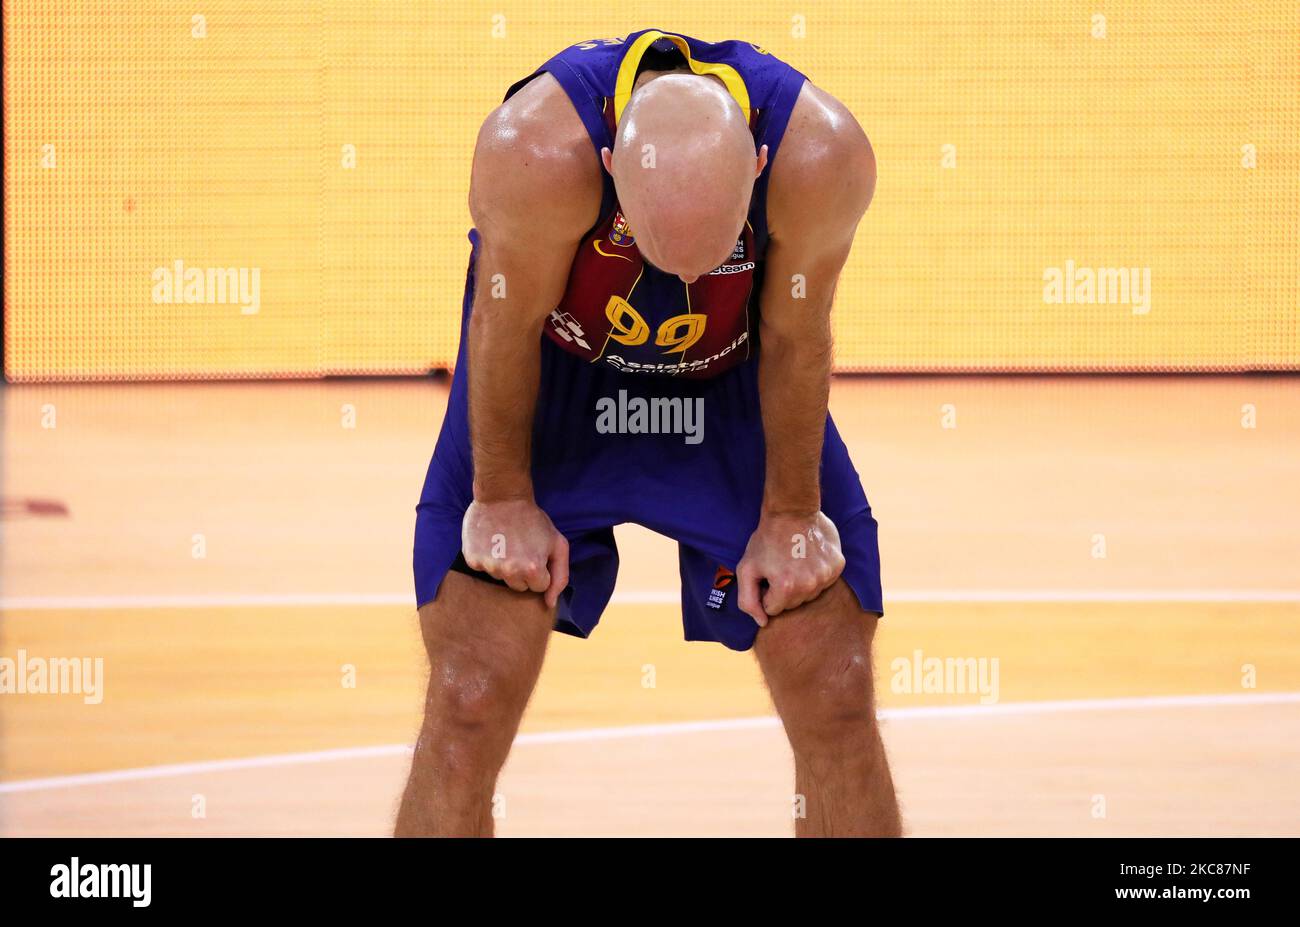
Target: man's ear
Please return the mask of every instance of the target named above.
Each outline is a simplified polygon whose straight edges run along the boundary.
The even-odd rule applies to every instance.
[[[612,151],[607,147],[602,147],[601,152],[601,160],[607,172],[612,176]]]
[[[768,162],[768,146],[765,144],[760,147],[757,158],[757,166],[755,176],[756,178],[761,175]]]

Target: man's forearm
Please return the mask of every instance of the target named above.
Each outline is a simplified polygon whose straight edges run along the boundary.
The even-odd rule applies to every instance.
[[[763,329],[762,350],[759,360],[759,387],[766,446],[766,474],[762,514],[812,514],[821,508],[819,473],[827,410],[832,353],[829,324],[824,330],[792,334]]]
[[[476,500],[483,502],[514,498],[532,499],[531,460],[531,440],[540,373],[540,325],[519,325],[520,314],[497,302],[486,300],[475,305],[469,327],[469,399],[470,431],[474,468],[473,492]]]

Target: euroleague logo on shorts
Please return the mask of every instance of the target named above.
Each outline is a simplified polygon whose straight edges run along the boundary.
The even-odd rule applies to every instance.
[[[735,582],[735,573],[726,567],[719,565],[716,571],[712,589],[710,591],[707,603],[708,607],[717,610],[721,609],[725,601],[727,591]]]
[[[631,235],[629,224],[620,209],[615,215],[611,229],[608,236],[610,241],[618,247],[631,247],[635,242],[635,238]]]

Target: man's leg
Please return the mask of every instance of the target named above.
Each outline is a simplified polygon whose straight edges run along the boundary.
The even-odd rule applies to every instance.
[[[796,794],[803,797],[805,816],[796,819],[796,836],[899,836],[902,826],[885,752],[876,722],[872,682],[871,643],[878,620],[874,614],[863,612],[851,588],[841,579],[815,600],[771,620],[756,636],[755,652],[792,747],[796,766]]]
[[[497,777],[510,749],[523,712],[539,674],[555,614],[544,606],[541,595],[522,593],[456,572],[448,572],[435,600],[420,609],[420,623],[431,666],[424,719],[396,823],[395,836],[492,836],[492,799]]]

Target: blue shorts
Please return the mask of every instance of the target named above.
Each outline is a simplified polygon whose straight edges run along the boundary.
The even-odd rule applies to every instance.
[[[685,639],[718,641],[735,650],[749,650],[759,628],[737,605],[735,583],[727,581],[758,522],[764,483],[765,455],[755,358],[712,379],[692,380],[627,373],[568,354],[542,336],[541,376],[534,422],[532,475],[535,498],[570,544],[570,583],[558,603],[556,629],[585,638],[596,627],[613,591],[619,563],[612,527],[633,522],[677,541]],[[461,551],[461,522],[472,497],[473,474],[467,411],[467,326],[473,298],[474,272],[472,257],[462,310],[461,343],[445,418],[417,508],[414,554],[417,605],[430,602]],[[846,564],[843,575],[865,611],[883,613],[876,522],[843,442],[828,415],[821,466],[822,509],[839,530]],[[681,433],[642,434],[602,433],[598,424],[598,401],[619,399],[620,390],[635,408],[634,398],[703,401],[702,440],[690,444]]]

